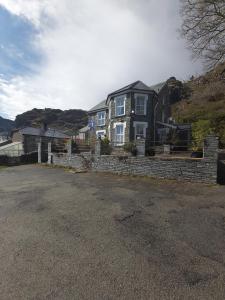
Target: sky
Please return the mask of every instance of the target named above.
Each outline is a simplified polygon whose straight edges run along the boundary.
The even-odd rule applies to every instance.
[[[186,80],[192,75],[200,74],[203,68],[200,62],[193,62],[184,40],[180,38],[178,31],[181,25],[179,0],[44,0],[0,0],[0,115],[14,120],[16,115],[33,108],[88,109],[105,99],[109,93],[135,81],[140,80],[150,86],[174,76],[181,80]]]

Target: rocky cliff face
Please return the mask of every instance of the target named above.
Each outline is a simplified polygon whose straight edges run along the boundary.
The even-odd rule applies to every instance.
[[[87,125],[87,119],[88,119],[86,111],[74,109],[68,110],[63,111],[59,109],[53,109],[48,108],[44,109],[34,109],[26,112],[22,114],[16,116],[15,122],[15,126],[18,128],[26,126],[30,126],[39,127],[43,125],[44,122],[49,127],[54,128],[62,131],[68,134],[73,134],[79,129]]]

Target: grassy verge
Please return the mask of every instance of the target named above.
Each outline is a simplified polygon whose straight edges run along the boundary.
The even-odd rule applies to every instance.
[[[0,166],[0,172],[1,170],[6,168],[6,166]]]

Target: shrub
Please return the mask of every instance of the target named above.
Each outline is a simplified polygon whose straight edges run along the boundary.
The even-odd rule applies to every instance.
[[[133,155],[135,156],[137,155],[137,151],[136,144],[131,142],[132,143],[126,143],[123,147],[124,151],[129,152]]]
[[[147,149],[146,150],[146,154],[145,152],[146,156],[155,156],[155,149],[153,148],[149,148]]]
[[[203,142],[207,135],[208,135],[214,132],[213,128],[210,126],[212,126],[210,120],[200,120],[194,123],[193,122],[192,128],[193,146],[193,150],[196,151],[201,150],[203,145]]]
[[[109,139],[107,137],[103,137],[105,138],[101,140],[101,154],[104,155],[110,155],[112,151],[112,150]]]

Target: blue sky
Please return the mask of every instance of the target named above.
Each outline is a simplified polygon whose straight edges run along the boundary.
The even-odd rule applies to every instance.
[[[181,24],[179,13],[179,0],[173,0],[173,5],[167,0],[70,0],[0,0],[0,115],[13,119],[16,115],[33,108],[43,108],[48,107],[64,109],[77,108],[88,109],[104,99],[110,92],[137,80],[141,80],[148,85],[152,85],[174,76],[181,80],[186,80],[192,75],[201,74],[202,67],[200,62],[193,62],[184,42],[179,36],[178,31]]]
[[[7,10],[0,6],[0,68],[0,73],[4,75],[4,77],[9,78],[19,75],[32,74],[33,70],[31,66],[40,63],[42,55],[32,46],[32,40],[33,36],[37,34],[37,31],[33,25],[24,18],[19,17],[12,14]]]

